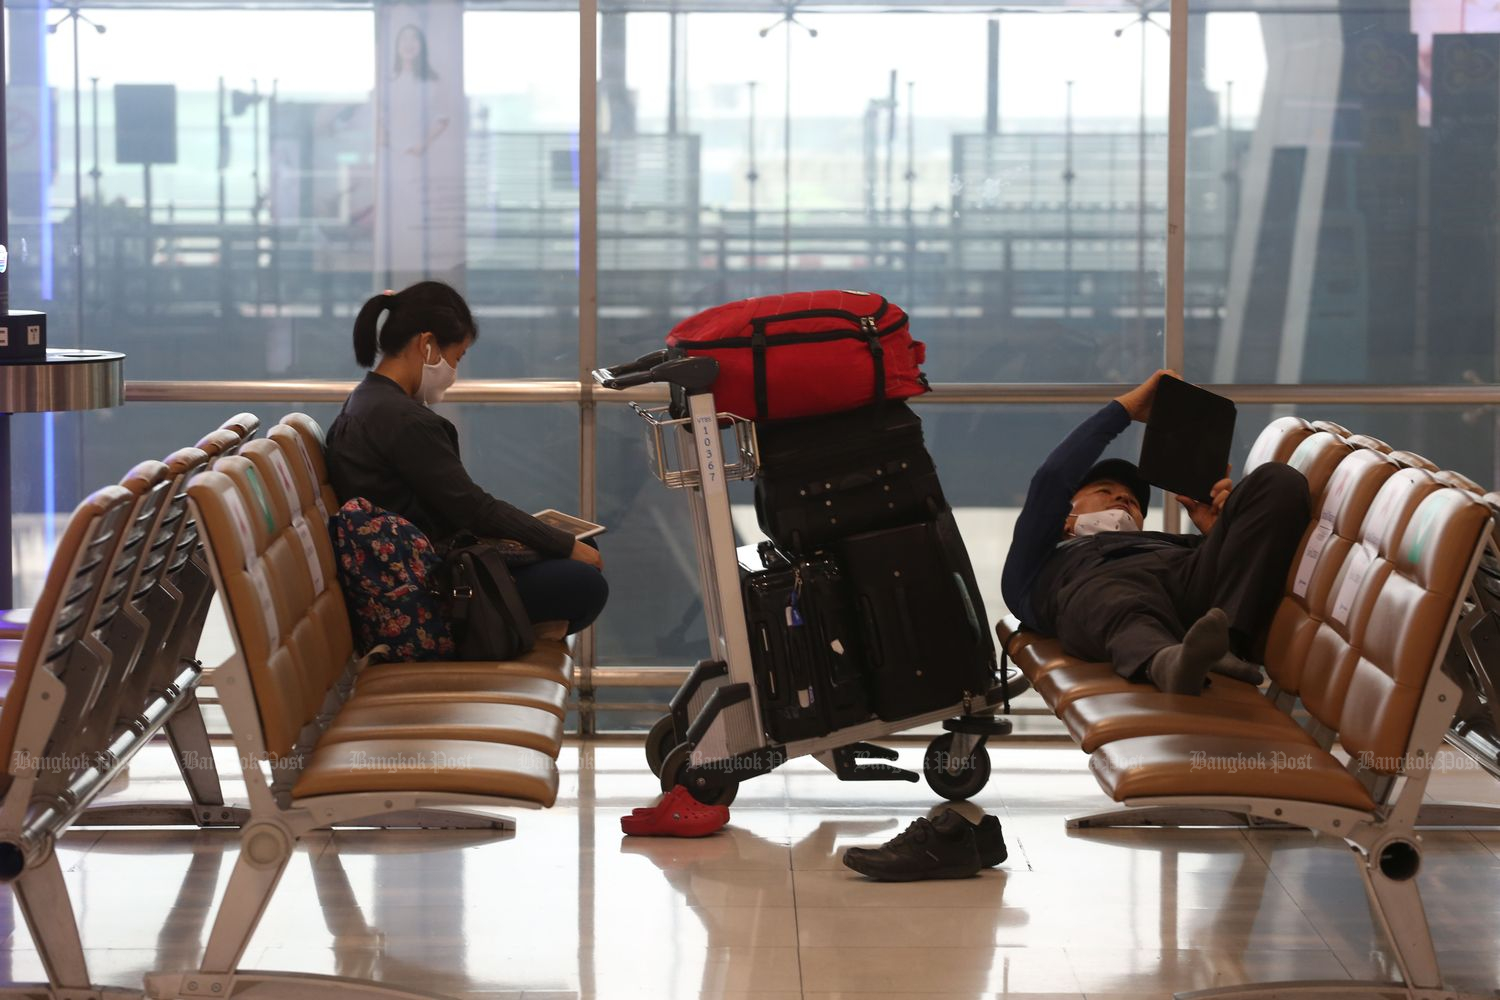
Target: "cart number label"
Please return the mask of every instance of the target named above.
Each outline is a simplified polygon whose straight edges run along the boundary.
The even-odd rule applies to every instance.
[[[701,436],[702,470],[708,481],[716,481],[717,477],[716,445],[717,429],[717,415],[699,419]]]

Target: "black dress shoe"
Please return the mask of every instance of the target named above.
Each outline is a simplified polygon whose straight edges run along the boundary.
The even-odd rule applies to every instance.
[[[905,831],[878,848],[850,848],[845,852],[843,863],[856,872],[878,881],[912,881],[934,879],[966,878],[977,874],[983,864],[976,841],[976,826],[951,809],[930,820],[924,817],[913,821]]]
[[[979,823],[974,825],[976,844],[982,867],[996,867],[1009,857],[1000,822],[996,816],[984,815]]]

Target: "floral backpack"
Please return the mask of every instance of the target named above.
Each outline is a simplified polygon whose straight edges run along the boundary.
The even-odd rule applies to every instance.
[[[363,656],[382,644],[389,649],[374,658],[379,661],[413,661],[452,660],[456,654],[453,637],[435,596],[429,591],[429,578],[441,560],[429,539],[409,521],[357,497],[346,502],[328,521],[341,586],[352,625],[358,654]]]

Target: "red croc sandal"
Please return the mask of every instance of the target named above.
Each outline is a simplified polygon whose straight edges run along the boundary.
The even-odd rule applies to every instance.
[[[627,835],[646,836],[703,837],[718,831],[728,822],[729,812],[726,806],[711,806],[700,803],[682,786],[676,786],[653,807],[635,810],[631,815],[621,817],[622,830]]]
[[[665,798],[681,793],[689,800],[698,805],[708,808],[723,810],[726,820],[728,816],[728,807],[719,805],[711,806],[697,802],[685,788],[685,786],[677,785],[671,793],[666,793]],[[660,802],[655,806],[635,808],[631,812],[632,816],[644,816],[655,814],[661,806]]]

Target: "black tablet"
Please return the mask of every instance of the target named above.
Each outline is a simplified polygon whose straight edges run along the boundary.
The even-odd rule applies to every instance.
[[[1237,409],[1232,400],[1165,374],[1159,380],[1143,439],[1139,467],[1142,477],[1170,494],[1179,494],[1203,502],[1210,501],[1213,484],[1225,477],[1231,448]]]

